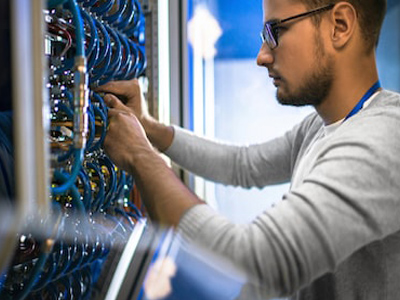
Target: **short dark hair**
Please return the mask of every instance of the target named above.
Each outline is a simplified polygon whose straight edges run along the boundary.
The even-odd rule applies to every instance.
[[[378,45],[379,38],[380,32],[386,12],[387,6],[387,0],[342,0],[349,3],[354,7],[358,15],[363,37],[366,43],[367,50],[371,50]],[[333,3],[337,3],[341,1],[341,0],[295,0],[297,2],[303,3],[309,9],[321,7]],[[315,15],[314,19],[318,25],[320,21],[320,15]]]

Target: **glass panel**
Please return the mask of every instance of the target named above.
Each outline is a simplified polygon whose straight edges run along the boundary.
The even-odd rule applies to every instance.
[[[191,0],[194,18],[189,20],[189,39],[193,48],[193,95],[193,108],[194,130],[207,136],[240,144],[258,143],[271,139],[284,133],[310,113],[310,108],[299,108],[283,107],[276,102],[275,95],[275,88],[272,84],[266,69],[258,67],[255,62],[260,44],[259,29],[262,23],[262,7],[260,2],[252,2],[242,1],[233,3],[227,0],[209,1]],[[241,223],[248,222],[275,202],[280,200],[284,192],[288,191],[288,185],[280,185],[261,189],[246,189],[216,185],[206,182],[203,187],[208,201],[215,202],[220,211],[234,222]],[[204,24],[198,22],[196,29],[197,36],[191,36],[191,28],[196,18],[196,13],[203,16]],[[207,46],[196,44],[192,40],[207,42]],[[207,49],[207,53],[198,54],[201,49]],[[206,34],[202,40],[199,36],[202,32]],[[200,25],[204,25],[203,32]]]

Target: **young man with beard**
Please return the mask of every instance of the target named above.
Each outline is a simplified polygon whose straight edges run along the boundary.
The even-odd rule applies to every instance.
[[[282,137],[260,144],[243,147],[225,145],[198,137],[180,128],[167,126],[159,123],[149,116],[136,81],[113,82],[99,89],[108,93],[106,100],[111,109],[109,130],[105,143],[106,150],[116,164],[134,174],[151,217],[164,224],[176,226],[186,239],[199,244],[231,260],[246,271],[263,286],[270,297],[291,296],[295,299],[398,299],[400,292],[398,281],[400,277],[400,95],[380,88],[376,66],[375,51],[386,8],[386,0],[264,0],[264,25],[262,33],[263,42],[256,62],[267,69],[277,89],[277,100],[284,105],[313,105],[316,111]],[[291,180],[291,188],[278,205],[263,213],[248,225],[234,225],[204,204],[179,181],[152,147],[151,143],[182,166],[206,178],[227,184],[249,187],[259,187]]]

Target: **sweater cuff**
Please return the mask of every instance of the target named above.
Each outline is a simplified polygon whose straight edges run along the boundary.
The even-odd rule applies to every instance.
[[[185,240],[190,241],[195,241],[199,233],[206,223],[218,214],[206,204],[199,204],[187,210],[182,217],[178,225],[177,231]]]
[[[178,126],[174,125],[172,125],[172,126],[174,130],[174,135],[172,143],[164,152],[167,156],[172,156],[170,155],[178,154],[180,149],[185,145],[184,141],[185,141],[187,136],[194,135],[191,132]]]

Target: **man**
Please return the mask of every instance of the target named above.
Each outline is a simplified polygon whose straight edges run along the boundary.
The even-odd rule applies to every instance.
[[[162,223],[176,226],[186,239],[200,244],[228,258],[244,269],[264,286],[270,297],[291,296],[296,299],[399,299],[400,287],[397,281],[400,276],[400,148],[400,95],[380,89],[375,60],[375,50],[386,8],[385,0],[350,0],[344,1],[306,0],[264,0],[264,18],[263,43],[257,59],[258,65],[266,67],[277,89],[277,98],[284,105],[313,105],[317,111],[282,137],[262,144],[243,147],[223,145],[197,137],[179,128],[162,125],[148,115],[137,82],[113,82],[99,89],[109,93],[105,99],[110,107],[110,124],[105,146],[115,163],[134,174],[151,217]],[[251,224],[239,226],[232,224],[212,210],[182,185],[153,148],[151,143],[184,167],[210,179],[228,184],[261,187],[283,181],[291,181],[291,189],[275,207],[263,213]],[[126,101],[124,105],[116,96]]]

